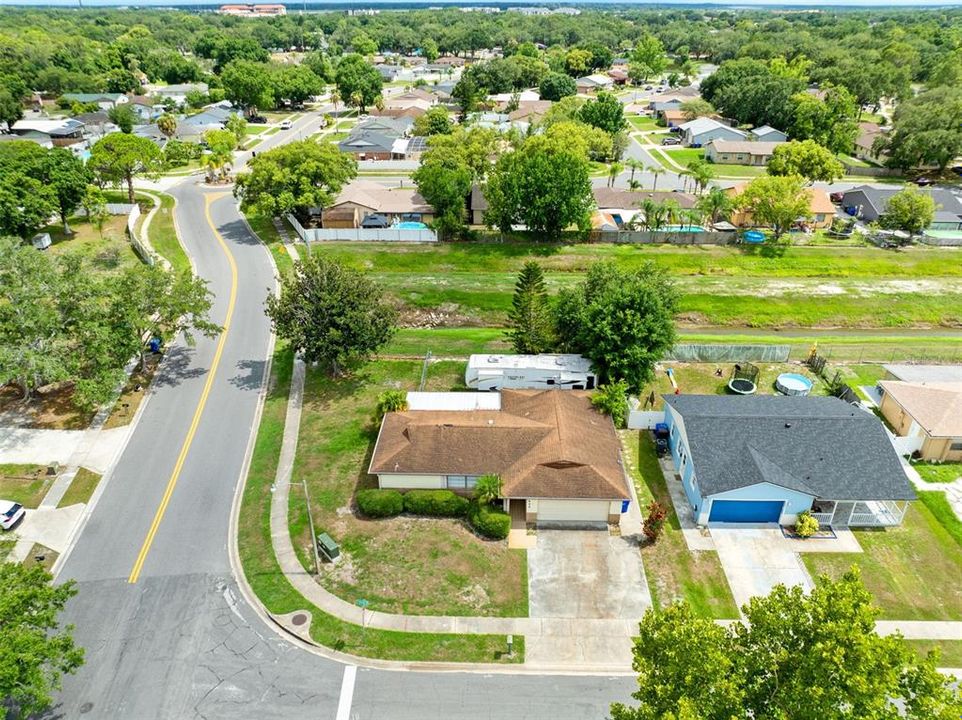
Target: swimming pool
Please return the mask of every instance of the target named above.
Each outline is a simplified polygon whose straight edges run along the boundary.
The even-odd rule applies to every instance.
[[[790,396],[804,396],[809,394],[813,387],[813,382],[806,376],[796,373],[781,373],[776,380],[776,388],[780,393]]]
[[[425,223],[413,221],[406,221],[400,222],[394,226],[398,229],[413,229],[420,230],[427,229],[427,225]]]

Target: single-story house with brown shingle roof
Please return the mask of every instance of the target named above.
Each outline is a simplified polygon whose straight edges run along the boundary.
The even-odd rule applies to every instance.
[[[334,202],[323,211],[322,220],[323,227],[348,227],[342,223],[349,219],[348,213],[354,212],[355,223],[362,223],[368,215],[377,214],[385,217],[389,222],[400,221],[428,222],[433,219],[434,209],[415,188],[390,188],[371,181],[356,180],[343,188]],[[328,219],[337,224],[327,225]]]
[[[706,144],[705,156],[709,161],[719,164],[732,164],[758,166],[765,166],[773,155],[776,148],[785,143],[778,141],[735,141],[719,139],[714,139]]]
[[[836,209],[827,192],[820,188],[811,187],[804,189],[810,198],[809,217],[799,220],[809,227],[817,229],[823,229],[831,227],[835,215]],[[736,227],[756,227],[751,210],[737,209],[732,214],[730,220]],[[735,197],[744,191],[749,183],[741,183],[724,190],[731,197]]]
[[[468,495],[481,475],[496,474],[501,478],[504,509],[517,517],[523,508],[525,521],[542,524],[579,525],[618,523],[630,496],[621,455],[621,446],[610,418],[593,409],[588,392],[569,390],[501,390],[499,409],[483,409],[475,403],[465,403],[462,410],[411,410],[387,413],[383,419],[368,472],[378,477],[379,487],[402,489],[449,489]]]
[[[919,453],[922,459],[939,462],[950,461],[962,461],[962,382],[934,382],[930,383],[883,380],[877,384],[883,390],[879,409],[898,436],[923,438]]]

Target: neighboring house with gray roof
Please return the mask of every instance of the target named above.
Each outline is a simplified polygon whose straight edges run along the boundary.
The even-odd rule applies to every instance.
[[[782,131],[768,125],[765,125],[755,128],[749,131],[750,138],[754,141],[777,143],[787,142],[788,138],[787,134]]]
[[[809,510],[823,526],[893,526],[901,524],[908,502],[916,497],[885,428],[874,415],[834,397],[667,395],[665,399],[665,421],[669,429],[669,446],[674,464],[697,523],[763,523],[794,524],[799,513]]]
[[[129,103],[130,98],[122,93],[64,93],[60,98],[71,103],[96,104],[104,111],[112,109],[118,105]]]
[[[852,209],[857,217],[866,222],[875,222],[885,213],[889,200],[901,190],[897,188],[877,188],[867,185],[863,185],[844,192],[841,205],[847,210]],[[940,188],[926,188],[921,191],[930,195],[936,203],[936,210],[933,222],[928,229],[955,231],[962,230],[962,201],[950,191]]]
[[[395,142],[401,138],[397,136],[374,130],[354,131],[349,137],[339,142],[338,147],[341,152],[353,154],[360,160],[391,160],[394,156]]]
[[[678,126],[682,132],[684,145],[691,147],[703,147],[713,140],[743,141],[747,140],[747,133],[724,124],[714,119],[706,117],[701,117]]]

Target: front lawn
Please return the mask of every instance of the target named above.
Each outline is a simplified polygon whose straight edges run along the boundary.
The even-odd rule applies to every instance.
[[[882,618],[896,620],[962,620],[962,534],[957,527],[955,534],[944,524],[952,519],[962,528],[957,519],[931,509],[926,495],[938,495],[944,503],[941,493],[922,494],[922,501],[911,504],[902,526],[895,528],[854,530],[864,554],[839,554],[805,553],[801,557],[814,578],[823,574],[836,579],[854,564],[861,568],[862,579],[882,611]]]
[[[245,576],[255,594],[270,612],[281,615],[305,609],[313,613],[310,633],[313,640],[327,647],[358,656],[407,661],[464,662],[524,662],[524,637],[515,637],[515,655],[509,658],[504,653],[506,639],[504,635],[481,635],[396,632],[360,627],[324,613],[312,605],[296,591],[280,570],[271,544],[270,523],[270,502],[283,435],[293,355],[282,346],[274,354],[269,388],[243,494],[238,524],[238,551]]]
[[[917,461],[913,461],[912,465],[924,481],[932,483],[950,483],[962,477],[962,463],[955,462],[932,463],[922,460]]]
[[[46,252],[52,255],[65,256],[81,256],[87,270],[99,273],[115,273],[127,266],[134,265],[140,262],[125,234],[127,215],[112,215],[107,220],[100,231],[82,217],[71,218],[68,223],[74,234],[68,235],[64,234],[62,224],[56,223],[41,230],[50,234],[53,244]]]
[[[376,479],[366,474],[378,429],[373,417],[377,396],[387,389],[413,390],[418,388],[422,366],[421,362],[384,360],[370,363],[353,378],[333,380],[315,369],[308,372],[291,496],[290,519],[293,541],[303,564],[310,569],[313,563],[303,492],[297,488],[306,479],[317,532],[327,531],[342,547],[342,562],[322,568],[321,584],[347,601],[367,598],[373,610],[405,614],[527,616],[526,553],[508,549],[506,543],[481,540],[457,520],[402,517],[375,521],[363,519],[351,512],[355,490],[376,486]],[[464,362],[441,361],[430,365],[425,390],[449,390],[463,388]]]
[[[653,117],[638,115],[628,115],[626,118],[634,130],[641,131],[653,131],[659,129],[656,121]]]
[[[922,640],[906,640],[905,643],[921,656],[925,656],[932,650],[939,650],[939,656],[938,667],[949,668],[962,668],[962,640],[942,640],[938,641]]]
[[[690,551],[680,528],[649,432],[621,431],[623,450],[630,467],[629,471],[643,512],[654,498],[670,511],[662,534],[655,543],[645,543],[640,550],[655,609],[660,609],[677,600],[687,601],[699,616],[727,619],[738,617],[738,611],[716,551]]]
[[[18,503],[27,508],[37,508],[55,478],[46,474],[46,466],[38,465],[12,464],[1,464],[0,469],[0,499],[7,500]]]
[[[77,472],[73,480],[60,501],[57,507],[66,507],[74,504],[83,503],[88,503],[101,479],[101,475],[82,467]]]

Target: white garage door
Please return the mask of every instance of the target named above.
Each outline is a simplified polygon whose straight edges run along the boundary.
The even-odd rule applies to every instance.
[[[540,499],[538,505],[538,513],[537,518],[539,522],[607,522],[609,505],[608,501],[575,500],[552,500]]]

